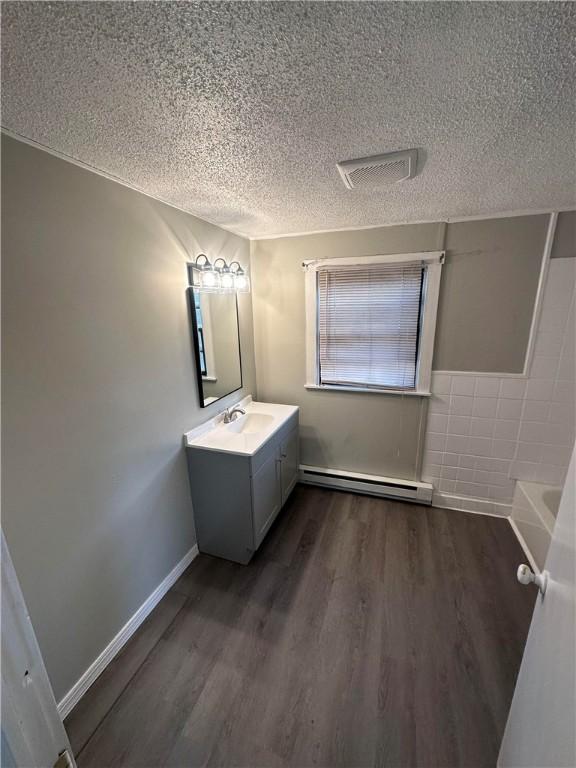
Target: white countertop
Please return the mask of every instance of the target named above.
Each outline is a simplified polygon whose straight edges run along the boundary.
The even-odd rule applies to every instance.
[[[184,440],[186,448],[195,448],[248,456],[252,456],[299,410],[298,406],[255,402],[249,396],[235,406],[247,411],[245,416],[236,417],[234,421],[229,424],[224,424],[223,420],[224,416],[223,412],[213,419],[198,427],[184,434]]]

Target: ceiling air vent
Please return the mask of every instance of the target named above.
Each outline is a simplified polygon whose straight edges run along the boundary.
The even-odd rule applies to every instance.
[[[348,189],[361,188],[373,188],[387,186],[413,177],[416,173],[417,149],[411,149],[345,161],[337,163],[338,170],[345,184]]]

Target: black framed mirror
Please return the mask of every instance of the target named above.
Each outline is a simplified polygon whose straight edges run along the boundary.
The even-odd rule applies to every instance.
[[[188,298],[200,407],[206,407],[242,387],[242,372],[237,299],[235,293],[211,293],[188,287]]]

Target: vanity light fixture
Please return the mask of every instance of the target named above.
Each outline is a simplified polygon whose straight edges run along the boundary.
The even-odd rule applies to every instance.
[[[189,284],[201,292],[219,293],[250,292],[249,280],[239,262],[235,261],[228,265],[226,261],[220,257],[216,259],[213,265],[205,254],[199,254],[194,262],[188,264]]]

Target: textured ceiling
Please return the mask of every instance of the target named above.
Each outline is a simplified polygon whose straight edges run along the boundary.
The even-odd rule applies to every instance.
[[[439,218],[574,206],[575,199],[575,59],[576,7],[571,3],[499,3],[165,2],[10,2],[2,6],[3,124],[8,129],[116,176],[149,193],[235,231],[254,236]],[[416,179],[382,190],[345,190],[334,164],[339,160],[409,147],[419,147],[426,162]]]

